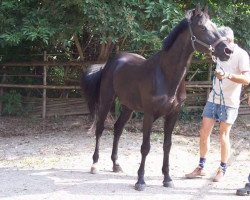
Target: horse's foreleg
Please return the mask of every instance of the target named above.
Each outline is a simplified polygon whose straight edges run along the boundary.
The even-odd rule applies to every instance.
[[[150,150],[150,135],[152,127],[153,120],[154,120],[152,116],[146,114],[144,115],[143,124],[143,141],[141,147],[141,156],[142,154],[141,163],[138,172],[138,180],[136,184],[135,185],[135,189],[139,191],[140,191],[144,190],[146,185],[144,180],[145,166],[146,157],[148,154]]]
[[[177,119],[178,113],[177,111],[176,113],[169,115],[165,117],[164,128],[164,140],[163,149],[164,153],[162,171],[164,178],[163,183],[164,187],[174,187],[172,180],[169,174],[169,156],[172,143],[172,132],[174,128]]]
[[[132,112],[133,111],[124,106],[122,106],[122,111],[114,126],[114,135],[113,146],[111,158],[113,162],[113,171],[116,172],[122,172],[122,169],[119,164],[118,159],[118,145],[120,137],[122,133],[124,127],[126,123],[129,119],[131,115]]]

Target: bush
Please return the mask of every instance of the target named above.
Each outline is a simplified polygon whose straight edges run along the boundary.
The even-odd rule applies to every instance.
[[[0,97],[0,101],[3,103],[3,109],[2,111],[4,115],[21,115],[23,112],[22,100],[22,96],[14,90],[12,90],[7,93],[6,93]]]
[[[186,122],[196,119],[200,119],[203,111],[203,109],[193,110],[189,110],[187,106],[184,104],[181,108],[181,110],[179,114],[179,119],[182,121]]]

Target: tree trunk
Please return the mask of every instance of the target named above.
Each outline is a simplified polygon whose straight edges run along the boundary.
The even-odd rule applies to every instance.
[[[109,39],[109,41],[105,44],[106,43],[101,44],[101,48],[100,53],[98,59],[98,61],[103,61],[105,62],[108,58],[114,47],[114,44],[113,44],[111,39]]]
[[[77,48],[81,62],[82,61],[84,60],[84,54],[82,49],[77,35],[75,34],[73,34],[73,39]]]

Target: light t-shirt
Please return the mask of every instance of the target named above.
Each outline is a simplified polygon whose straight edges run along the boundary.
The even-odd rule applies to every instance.
[[[223,62],[218,59],[217,58],[217,62],[216,69],[224,70],[226,72],[239,75],[243,72],[248,71],[250,71],[249,58],[248,53],[237,45],[235,44],[233,52],[229,60]],[[236,83],[228,79],[223,79],[222,82],[222,90],[225,102],[225,105],[230,107],[237,108],[239,107],[240,103],[240,93],[241,95],[242,84]],[[209,95],[208,101],[213,102],[217,104],[220,104],[220,96],[216,95],[214,95],[214,91],[212,90]],[[220,92],[219,79],[216,78],[215,83],[213,86],[214,90],[219,94]]]

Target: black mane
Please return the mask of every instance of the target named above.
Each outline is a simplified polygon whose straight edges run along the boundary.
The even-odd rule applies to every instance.
[[[164,40],[163,43],[163,48],[161,49],[166,50],[167,50],[172,46],[179,34],[185,30],[188,26],[188,22],[186,18],[182,20],[170,33]]]

